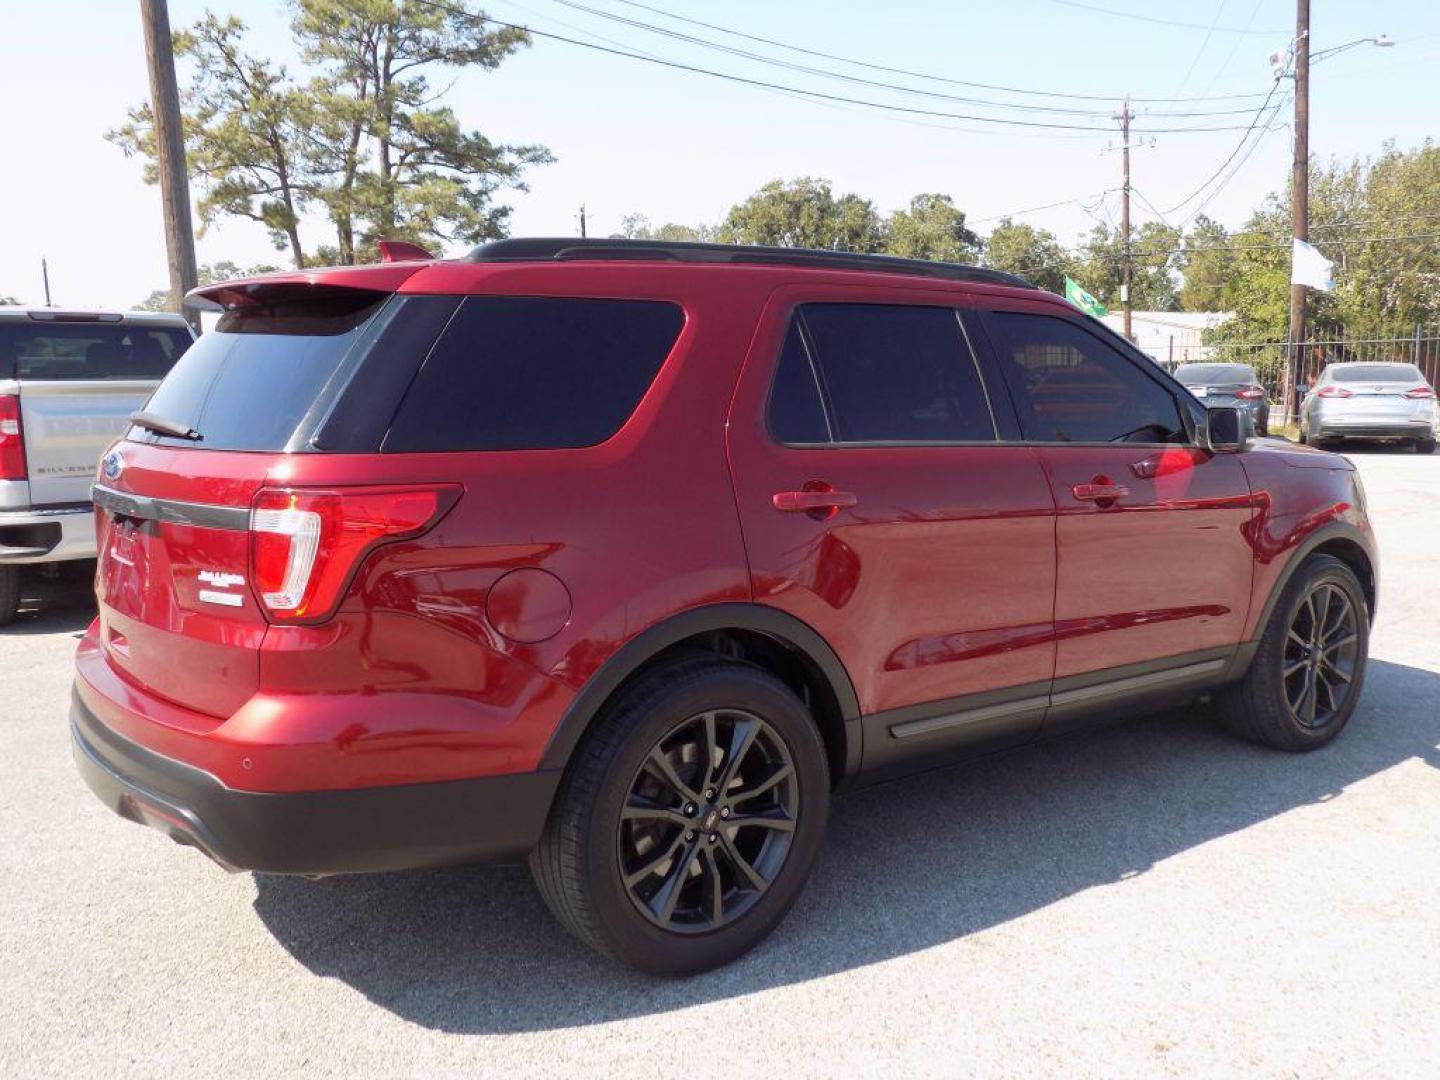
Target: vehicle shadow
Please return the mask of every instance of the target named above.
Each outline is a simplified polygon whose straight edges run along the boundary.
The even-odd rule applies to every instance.
[[[804,981],[911,953],[1004,923],[1091,887],[1143,874],[1160,860],[1301,806],[1342,796],[1348,786],[1413,757],[1440,768],[1440,713],[1422,703],[1440,701],[1440,674],[1377,660],[1371,664],[1363,702],[1345,735],[1324,751],[1302,756],[1272,752],[1235,741],[1217,728],[1202,708],[1127,723],[858,792],[835,801],[827,840],[814,876],[790,917],[763,946],[723,970],[689,980],[658,980],[629,973],[571,941],[548,914],[522,868],[472,868],[307,881],[257,875],[255,910],[280,944],[316,975],[339,979],[402,1018],[442,1031],[503,1033],[564,1028],[662,1012]]]
[[[97,613],[94,592],[94,561],[62,565],[58,576],[51,577],[36,569],[22,572],[20,609],[13,622],[0,628],[0,636],[15,636],[66,632],[82,633]]]

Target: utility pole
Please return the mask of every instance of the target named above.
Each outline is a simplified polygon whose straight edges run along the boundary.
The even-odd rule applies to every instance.
[[[50,286],[48,274],[48,264],[46,259],[42,257],[42,275],[45,299],[45,306],[49,307],[52,306]]]
[[[198,314],[184,312],[184,295],[197,284],[197,271],[188,187],[184,137],[166,0],[140,0],[140,4],[151,93],[151,103],[170,281],[171,300],[176,310],[186,314],[198,331]]]
[[[1310,0],[1296,0],[1296,35],[1294,45],[1294,140],[1292,174],[1292,234],[1295,239],[1308,242],[1308,104],[1310,53]],[[1306,333],[1307,286],[1292,283],[1289,338],[1290,352],[1285,389],[1284,417],[1287,423],[1296,419]]]
[[[1130,123],[1135,117],[1128,96],[1120,111],[1112,116],[1121,123],[1123,171],[1121,232],[1122,236],[1122,278],[1121,297],[1123,308],[1123,334],[1127,340],[1132,340],[1132,315],[1131,288],[1133,272],[1130,207],[1131,199],[1131,166]]]
[[[586,238],[587,234],[586,217],[586,206],[582,203],[579,209],[579,220],[580,234],[581,238]]]

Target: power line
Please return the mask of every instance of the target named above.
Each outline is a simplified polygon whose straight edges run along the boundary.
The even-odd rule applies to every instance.
[[[779,84],[605,46],[481,15],[435,0],[414,0],[423,6],[476,22],[502,27],[604,53],[745,85],[799,95],[818,100],[858,105],[889,112],[1049,130],[1110,131],[1110,127],[1000,118],[917,108],[872,101]],[[1143,129],[1147,133],[1193,133],[1241,130],[1237,125],[1198,125],[1181,127]]]
[[[1284,99],[1275,105],[1269,117],[1244,154],[1225,176],[1199,204],[1195,206],[1181,223],[1182,228],[1192,221],[1226,189],[1248,162],[1268,134],[1272,130],[1271,125],[1281,109],[1293,99],[1293,95]]]
[[[953,85],[1032,96],[1050,97],[1074,100],[1112,102],[1124,94],[1079,94],[1056,91],[1048,91],[969,81],[928,73],[888,66],[809,48],[760,36],[677,14],[634,0],[615,0],[615,2],[674,20],[750,41],[768,45],[807,55],[836,61],[872,70]],[[1259,92],[1191,98],[1131,97],[1132,102],[1167,103],[1212,100],[1246,100],[1260,97]]]
[[[1214,35],[1216,27],[1228,0],[1219,0],[1215,15],[1188,67],[1185,74],[1176,90],[1177,94],[1181,92],[1189,82],[1191,76]]]
[[[1207,95],[1222,75],[1228,69],[1244,39],[1237,35],[1230,51],[1201,94]],[[1256,0],[1246,21],[1244,28],[1248,31],[1252,25],[1264,0]]]
[[[998,101],[992,99],[971,97],[913,87],[811,66],[757,53],[609,12],[571,0],[552,0],[558,5],[626,26],[759,63],[801,73],[894,92],[1002,110],[1063,114],[1092,117],[1106,115],[1109,111],[1093,107],[1085,108]],[[1242,115],[1250,112],[1249,107],[1235,109],[1171,111],[1167,110],[1150,111],[1147,115],[1171,118],[1189,118]]]
[[[976,224],[1016,217],[1023,215],[1071,205],[1083,205],[1086,199],[1102,197],[1118,189],[1111,188],[1090,195],[1077,198],[1069,199],[1001,214],[990,215],[985,217],[972,219],[967,218],[967,224]]]
[[[1269,93],[1234,148],[1221,165],[1198,187],[1188,196],[1167,210],[1166,214],[1174,213],[1199,196],[1230,164],[1240,152],[1246,141],[1259,123],[1279,87],[1279,80],[1273,83]]]
[[[1288,33],[1288,31],[1264,30],[1215,26],[1211,27],[1201,24],[1161,18],[1127,11],[1108,8],[1078,0],[1049,0],[1055,4],[1119,18],[1126,18],[1158,25],[1197,30],[1209,30],[1214,33],[1225,33],[1246,36],[1269,36]]]

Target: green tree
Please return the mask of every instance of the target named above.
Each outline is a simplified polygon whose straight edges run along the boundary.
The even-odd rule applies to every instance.
[[[472,243],[505,235],[510,208],[493,202],[500,187],[525,190],[521,177],[527,167],[554,160],[545,147],[497,145],[476,130],[467,130],[450,108],[434,104],[439,96],[427,75],[470,69],[492,70],[531,39],[524,31],[503,27],[488,31],[481,12],[456,3],[442,8],[413,0],[292,0],[293,30],[306,61],[323,70],[306,91],[317,111],[311,133],[310,166],[320,181],[316,192],[335,225],[340,260],[349,264],[379,239],[396,238],[433,246],[454,239]]]
[[[277,271],[278,267],[262,264],[243,269],[230,260],[223,260],[212,264],[202,264],[197,269],[198,284],[205,285],[220,281],[250,277]],[[155,289],[143,300],[135,306],[134,310],[163,312],[173,310],[169,288]]]
[[[967,263],[977,261],[984,247],[980,236],[966,226],[964,212],[956,208],[951,196],[928,192],[913,197],[908,208],[893,212],[885,223],[885,252],[896,256],[920,259]]]
[[[1001,219],[984,243],[984,264],[989,267],[1019,275],[1046,290],[1064,295],[1064,277],[1076,273],[1076,261],[1061,245],[1051,232],[1005,218]],[[1097,295],[1103,302],[1108,297]]]
[[[305,132],[312,119],[308,97],[298,91],[285,70],[244,50],[245,23],[236,18],[222,19],[209,11],[194,27],[174,34],[176,58],[189,62],[193,74],[183,96],[187,165],[198,190],[197,210],[201,235],[221,217],[234,216],[258,222],[268,230],[279,251],[288,246],[295,267],[307,263],[300,235],[301,214],[315,193],[305,162]],[[128,155],[146,158],[145,180],[157,183],[153,119],[148,103],[129,109],[128,122],[106,135]]]
[[[1176,262],[1182,277],[1178,298],[1181,310],[1189,312],[1209,312],[1228,310],[1227,296],[1235,275],[1236,260],[1230,233],[1222,224],[1202,214],[1196,217],[1183,241],[1183,249]]]
[[[1440,324],[1440,218],[1440,148],[1428,141],[1419,148],[1404,153],[1388,146],[1380,158],[1362,170],[1360,199],[1349,198],[1342,182],[1342,197],[1330,200],[1338,205],[1325,207],[1336,223],[1343,212],[1360,225],[1321,224],[1314,232],[1319,247],[1336,261],[1337,289],[1334,297],[1336,315],[1350,337],[1388,337],[1409,335],[1417,324]]]
[[[1176,272],[1180,237],[1178,231],[1159,222],[1149,221],[1133,230],[1131,238],[1132,275],[1131,304],[1136,310],[1171,311],[1178,308]],[[1120,231],[1098,223],[1091,231],[1081,248],[1080,261],[1073,275],[1086,289],[1112,306],[1120,304],[1124,272],[1125,252]]]
[[[658,227],[652,227],[647,216],[637,213],[632,213],[622,218],[620,230],[612,235],[616,238],[652,240],[667,242],[714,242],[716,230],[713,226],[704,225],[692,226],[674,223],[667,223]]]
[[[884,249],[884,235],[881,220],[872,203],[853,193],[835,197],[828,180],[801,178],[787,182],[775,180],[768,183],[742,203],[734,205],[717,231],[717,237],[721,242],[871,253]]]

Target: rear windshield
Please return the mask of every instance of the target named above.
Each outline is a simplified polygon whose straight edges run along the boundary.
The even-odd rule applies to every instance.
[[[1417,367],[1410,365],[1386,365],[1355,363],[1341,363],[1333,365],[1327,369],[1331,381],[1340,382],[1399,383],[1415,383],[1423,380]]]
[[[1257,380],[1254,370],[1247,365],[1221,364],[1192,364],[1183,365],[1176,369],[1175,376],[1183,385],[1196,385],[1210,383],[1253,383]]]
[[[134,427],[128,436],[135,440],[222,450],[277,451],[286,449],[302,421],[386,299],[387,294],[358,290],[309,287],[300,298],[281,293],[268,302],[224,313],[214,330],[204,334],[177,364],[146,405],[145,412],[194,429],[202,436],[198,443],[185,442]]]
[[[119,380],[161,380],[192,343],[190,332],[180,328],[139,326],[119,323],[88,323],[0,322],[0,377],[12,376],[32,381]]]

